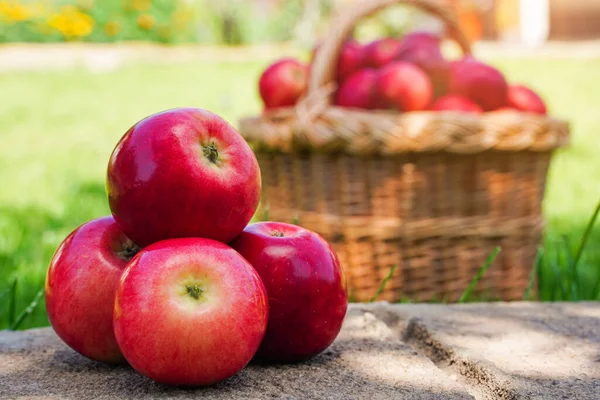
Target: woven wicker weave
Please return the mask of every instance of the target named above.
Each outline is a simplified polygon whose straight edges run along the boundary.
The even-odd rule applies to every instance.
[[[442,2],[431,0],[370,0],[334,21],[334,29],[319,51],[312,69],[308,94],[296,107],[269,112],[257,117],[242,119],[239,131],[254,147],[263,175],[262,209],[268,209],[270,219],[298,223],[321,234],[334,245],[345,270],[351,295],[358,301],[369,300],[394,264],[398,267],[379,298],[394,301],[408,298],[421,301],[458,299],[486,258],[497,245],[504,250],[474,291],[484,297],[509,300],[523,297],[543,227],[541,208],[547,171],[553,150],[569,143],[568,123],[543,116],[506,111],[473,115],[449,112],[415,112],[402,114],[386,111],[355,110],[330,106],[335,67],[341,46],[360,19],[394,3],[409,3],[438,16],[446,22],[447,30],[467,54],[471,51],[469,45],[457,26],[453,13]]]

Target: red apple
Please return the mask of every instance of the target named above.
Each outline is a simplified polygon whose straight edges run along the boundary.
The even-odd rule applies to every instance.
[[[340,54],[337,66],[337,77],[338,83],[342,83],[348,79],[353,74],[364,67],[364,61],[363,46],[359,43],[353,40],[350,40],[345,43],[342,48]]]
[[[74,230],[59,246],[51,262],[46,276],[45,299],[48,317],[58,336],[69,346],[84,356],[96,360],[111,363],[125,362],[113,333],[112,317],[116,287],[122,272],[130,258],[140,249],[122,233],[112,217],[104,217],[86,223]]]
[[[464,96],[458,95],[451,95],[446,95],[439,98],[435,101],[431,109],[435,111],[458,111],[479,114],[483,112],[483,109],[476,103],[470,99]]]
[[[187,238],[161,241],[145,248],[133,259],[123,273],[117,289],[114,308],[114,330],[117,341],[126,359],[135,370],[152,379],[165,384],[194,386],[209,385],[230,377],[242,369],[251,360],[263,339],[268,319],[268,302],[264,286],[254,268],[234,250],[225,244],[208,239]]]
[[[424,31],[415,31],[407,34],[403,36],[403,44],[417,44],[423,46],[427,46],[431,45],[439,47],[441,42],[441,37],[435,33]]]
[[[163,239],[185,237],[204,237],[226,242],[237,236],[251,219],[259,202],[261,181],[258,163],[250,147],[231,125],[218,116],[206,110],[187,108],[179,108],[152,115],[135,124],[122,138],[111,155],[108,167],[107,188],[110,207],[116,221],[128,237],[138,244],[144,246]]]
[[[450,66],[449,77],[449,92],[453,94],[459,94],[470,98],[480,105],[486,111],[493,110],[507,104],[507,97],[508,85],[502,73],[493,67],[473,59],[469,57],[459,61],[452,62]]]
[[[374,108],[374,91],[376,79],[376,71],[372,69],[365,69],[356,72],[349,77],[341,86],[337,92],[333,103],[338,106],[352,108],[360,108],[369,109]]]
[[[431,81],[425,72],[418,67],[410,63],[400,61],[396,61],[385,66],[378,71],[376,82],[376,93],[380,101],[392,105],[397,109],[401,111],[414,111],[427,109],[432,100],[433,92]]]
[[[336,254],[329,244],[317,234],[299,226],[275,222],[263,222],[250,225],[232,242],[232,246],[254,266],[264,283],[269,299],[270,315],[266,334],[256,356],[260,359],[281,362],[289,362],[307,359],[325,350],[334,340],[340,331],[347,307],[347,292],[345,279]]]
[[[270,109],[282,107],[287,107],[295,105],[306,89],[308,84],[308,67],[304,64],[293,58],[284,58],[270,65],[262,74],[259,80],[259,92],[266,109]]]
[[[409,36],[403,43],[396,56],[396,60],[400,61],[409,62],[416,65],[425,71],[431,79],[434,89],[435,95],[443,95],[447,90],[448,73],[450,64],[444,57],[440,49],[439,38],[432,35],[423,33],[422,35],[429,35],[427,36]]]
[[[363,46],[358,42],[354,40],[348,40],[341,47],[336,70],[336,79],[339,84],[343,83],[351,75],[364,67],[364,61]],[[318,43],[312,48],[310,64],[313,65],[316,55],[321,47],[322,43]]]
[[[546,114],[547,110],[546,106],[540,96],[534,90],[522,85],[510,85],[508,89],[508,105],[521,111],[530,112],[541,114]]]
[[[384,38],[370,43],[364,49],[364,64],[369,67],[374,68],[379,68],[389,63],[394,60],[402,45],[402,41],[394,38]]]

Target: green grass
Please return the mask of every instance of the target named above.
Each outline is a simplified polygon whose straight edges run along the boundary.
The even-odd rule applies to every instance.
[[[108,157],[115,143],[128,127],[143,117],[160,110],[181,106],[198,106],[214,111],[234,124],[240,116],[256,114],[260,108],[255,89],[258,73],[265,63],[202,63],[171,66],[137,65],[106,73],[95,73],[84,70],[0,73],[0,185],[0,328],[9,327],[9,317],[16,318],[30,305],[43,285],[47,265],[56,247],[71,230],[85,221],[109,213],[105,198],[104,177]],[[495,62],[515,81],[526,82],[539,89],[548,100],[554,115],[573,121],[573,143],[570,149],[557,153],[551,168],[544,211],[549,223],[544,253],[538,265],[539,297],[546,300],[594,298],[600,278],[600,232],[591,229],[588,244],[580,259],[575,274],[572,265],[588,220],[600,196],[600,113],[596,110],[600,99],[600,60],[499,60]],[[22,322],[20,328],[46,325],[47,321],[42,301]],[[14,313],[10,315],[6,297],[15,294]],[[8,290],[16,276],[19,282],[14,292]]]

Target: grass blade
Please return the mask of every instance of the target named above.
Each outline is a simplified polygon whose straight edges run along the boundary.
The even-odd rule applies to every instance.
[[[262,221],[269,221],[269,208],[267,207],[265,207],[263,215],[263,217]]]
[[[576,253],[573,262],[573,267],[574,273],[577,273],[577,269],[580,261],[582,257],[583,251],[588,241],[599,214],[600,214],[600,200],[597,204],[593,214],[588,223],[584,232],[583,236]],[[595,282],[597,287],[600,281],[600,277],[598,277],[599,282]]]
[[[11,330],[17,330],[26,318],[33,313],[44,293],[44,288],[41,288],[37,293],[33,300],[30,303],[19,315],[14,323],[10,327]]]
[[[17,289],[18,279],[19,278],[15,277],[11,286],[10,290],[8,306],[8,323],[10,327],[15,322],[16,308],[16,293]]]
[[[577,300],[579,296],[579,292],[578,287],[579,281],[578,277],[577,270],[574,266],[574,260],[570,245],[568,236],[562,235],[563,242],[565,249],[565,255],[567,263],[567,279],[568,297],[573,301]]]
[[[543,248],[538,248],[533,268],[530,274],[529,280],[524,295],[524,300],[527,301],[530,297],[530,293],[534,283],[535,278],[540,270],[543,259]]]
[[[394,264],[391,268],[387,275],[382,281],[379,286],[375,294],[371,299],[370,302],[373,302],[380,296],[384,289],[387,283],[397,268],[397,264]]]
[[[476,275],[471,281],[469,285],[462,295],[460,299],[459,298],[459,303],[464,303],[470,296],[472,291],[477,284],[481,279],[483,275],[491,265],[501,250],[501,247],[496,247],[490,255],[482,266],[481,266]]]
[[[292,224],[295,225],[299,225],[299,219],[298,215],[295,215],[292,221]]]
[[[539,268],[537,270],[537,279],[538,277],[537,287],[539,292],[538,295],[538,300],[541,301],[548,300],[552,295],[553,292],[548,292],[548,287],[552,291],[554,290],[554,287],[550,287],[550,280],[548,280],[547,272],[548,268],[548,258],[546,250],[545,252],[545,247],[541,247],[542,252],[542,256],[540,260]]]
[[[560,255],[558,250],[555,250],[555,262],[551,265],[553,272],[554,276],[554,280],[555,286],[558,286],[560,290],[560,296],[559,301],[565,301],[567,298],[567,292],[564,285],[564,275],[560,267],[561,264],[560,259]],[[557,300],[553,293],[552,301]]]

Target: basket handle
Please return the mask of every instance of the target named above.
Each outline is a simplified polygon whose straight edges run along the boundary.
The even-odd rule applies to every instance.
[[[342,47],[347,38],[360,20],[392,5],[403,3],[412,5],[438,17],[446,24],[449,34],[460,46],[464,54],[471,55],[471,49],[469,41],[460,28],[455,14],[448,0],[365,0],[352,8],[350,12],[344,13],[332,21],[332,29],[317,53],[311,70],[308,91],[308,96],[318,95],[319,91],[330,83],[334,81],[336,68]]]

